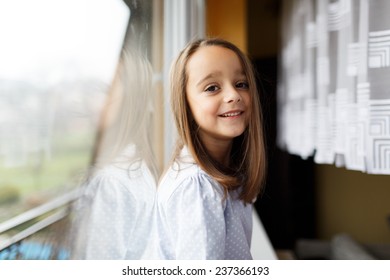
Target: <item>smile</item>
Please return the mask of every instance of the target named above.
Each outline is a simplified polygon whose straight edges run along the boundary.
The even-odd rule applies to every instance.
[[[243,112],[244,111],[238,111],[234,112],[230,112],[219,115],[222,117],[233,117],[241,115]]]

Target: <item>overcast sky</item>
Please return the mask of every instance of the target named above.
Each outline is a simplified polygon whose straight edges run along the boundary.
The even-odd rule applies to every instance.
[[[125,33],[130,14],[129,10],[122,0],[0,0],[0,79],[23,80],[36,83],[47,83],[52,84],[64,79],[85,78],[97,78],[107,83],[111,81]]]

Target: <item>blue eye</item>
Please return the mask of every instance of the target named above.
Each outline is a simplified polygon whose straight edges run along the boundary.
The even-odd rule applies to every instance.
[[[210,92],[214,92],[220,89],[219,88],[219,87],[215,85],[211,85],[211,86],[206,87],[205,91]]]
[[[239,82],[237,83],[236,84],[236,88],[243,89],[249,89],[249,84],[246,82]]]

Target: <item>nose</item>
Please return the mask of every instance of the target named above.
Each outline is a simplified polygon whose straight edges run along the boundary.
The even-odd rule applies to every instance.
[[[224,100],[227,103],[231,103],[240,102],[241,100],[241,96],[237,89],[231,86],[231,87],[228,88],[225,93]]]

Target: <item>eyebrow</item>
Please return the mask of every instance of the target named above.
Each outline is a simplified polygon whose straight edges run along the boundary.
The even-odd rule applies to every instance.
[[[218,71],[211,73],[206,76],[198,81],[196,85],[197,86],[201,85],[202,83],[211,78],[215,78],[216,77],[221,76],[222,72],[221,71]]]
[[[196,86],[198,86],[200,85],[207,80],[211,78],[214,78],[222,75],[222,73],[221,71],[218,71],[211,73],[206,76],[198,81],[196,84]],[[237,75],[242,75],[243,77],[247,77],[246,76],[244,71],[241,71],[239,70],[234,73]]]

